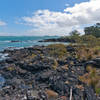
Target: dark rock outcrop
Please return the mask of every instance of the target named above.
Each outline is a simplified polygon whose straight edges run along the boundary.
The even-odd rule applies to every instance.
[[[0,62],[0,69],[0,73],[5,79],[6,80],[3,86],[0,90],[0,100],[50,100],[49,98],[51,98],[50,96],[56,96],[57,98],[53,97],[51,100],[63,100],[63,99],[60,98],[68,98],[64,100],[67,100],[69,100],[70,96],[70,90],[72,87],[72,96],[73,100],[98,100],[96,96],[95,97],[95,92],[92,87],[87,86],[87,85],[79,80],[79,76],[83,75],[86,73],[85,68],[85,62],[81,61],[78,61],[78,59],[73,57],[65,57],[67,58],[63,60],[59,59],[57,60],[58,64],[56,65],[56,69],[54,69],[54,63],[55,59],[50,57],[48,55],[46,47],[42,46],[36,46],[34,47],[27,48],[16,50],[5,50],[4,53],[8,53],[10,58]],[[75,52],[75,50],[73,47],[67,46],[69,47],[66,47],[69,53]]]
[[[47,39],[39,41],[40,42],[66,42],[75,43],[75,40],[74,39],[66,38],[57,38],[55,39]]]

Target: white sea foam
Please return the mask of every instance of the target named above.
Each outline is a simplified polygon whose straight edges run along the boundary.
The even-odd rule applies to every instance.
[[[3,54],[4,53],[0,53],[0,61],[4,60],[8,58],[9,58],[7,53]]]
[[[0,43],[8,43],[12,41],[6,41],[8,40],[4,41],[0,41]]]

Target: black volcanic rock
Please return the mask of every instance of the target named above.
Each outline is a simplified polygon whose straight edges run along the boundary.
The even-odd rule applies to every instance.
[[[21,42],[23,41],[15,40],[10,41],[13,43],[14,42]]]
[[[39,41],[40,42],[66,42],[75,43],[75,40],[68,38],[55,38],[57,39],[53,38],[55,39],[47,39]]]
[[[100,68],[100,58],[96,58],[90,61],[86,62],[85,66],[91,65],[91,67],[93,67]]]
[[[48,96],[45,91],[48,89],[49,90],[51,90],[57,93],[59,97],[56,99],[53,100],[63,100],[61,99],[57,99],[63,97],[65,97],[69,100],[70,96],[70,90],[72,87],[72,92],[73,100],[100,100],[95,96],[95,92],[92,87],[88,86],[84,83],[79,80],[79,76],[83,75],[86,73],[85,66],[83,66],[87,63],[84,61],[80,61],[77,59],[73,57],[68,56],[67,58],[63,60],[59,59],[57,60],[58,64],[56,67],[56,69],[54,69],[54,62],[56,58],[53,58],[49,57],[49,54],[47,54],[48,50],[45,46],[34,46],[36,47],[25,48],[17,50],[5,50],[4,53],[8,53],[10,58],[6,60],[0,62],[0,66],[2,66],[2,68],[0,70],[0,74],[4,77],[6,81],[4,85],[0,91],[0,100],[49,100],[48,97]],[[75,52],[75,49],[73,47],[69,46],[67,47],[66,47],[68,52],[70,53]],[[73,62],[73,64],[70,63]],[[66,67],[67,65],[67,69]]]

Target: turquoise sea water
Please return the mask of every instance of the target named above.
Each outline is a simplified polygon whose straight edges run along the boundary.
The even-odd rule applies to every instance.
[[[52,44],[49,42],[50,43],[44,42],[46,43],[42,42],[37,42],[40,40],[54,38],[58,38],[58,36],[0,36],[0,51],[1,51],[10,47],[15,48],[27,47],[37,45],[45,45]],[[12,41],[19,41],[17,42],[10,42]]]

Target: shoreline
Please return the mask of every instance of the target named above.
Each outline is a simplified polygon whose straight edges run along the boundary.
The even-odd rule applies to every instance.
[[[84,96],[84,92],[88,99],[92,97],[93,96],[94,100],[97,98],[92,88],[91,88],[79,80],[78,78],[80,75],[84,75],[86,73],[84,65],[87,61],[84,62],[79,60],[73,56],[67,56],[70,54],[74,54],[76,50],[75,49],[73,46],[65,46],[62,44],[54,44],[56,45],[42,46],[36,46],[25,48],[13,50],[4,50],[4,53],[8,53],[10,58],[0,62],[0,66],[1,64],[3,68],[4,69],[0,70],[0,74],[6,79],[6,81],[4,85],[2,90],[0,90],[0,98],[5,98],[7,97],[3,95],[8,95],[8,97],[12,100],[14,99],[14,97],[18,98],[17,100],[20,100],[25,97],[26,98],[41,98],[45,97],[45,99],[43,100],[47,100],[46,99],[50,93],[56,97],[57,98],[62,98],[62,96],[66,96],[64,97],[69,98],[70,96],[70,88],[73,87],[72,89],[73,91],[77,91],[78,92],[78,96],[76,93],[77,92],[73,92],[73,98],[77,97],[77,100],[83,98],[87,99]],[[51,51],[53,50],[53,48],[57,49],[57,55],[55,55],[55,51]],[[6,89],[9,92],[5,93]],[[63,53],[59,53],[59,51],[61,52]],[[57,48],[54,47],[58,46],[57,47]],[[58,49],[59,47],[60,49],[60,50]],[[68,50],[67,51],[67,52],[64,51]],[[87,90],[88,92],[88,93],[86,92]],[[23,92],[23,94],[20,93]],[[63,54],[63,59],[62,57]],[[65,94],[68,93],[67,95]],[[53,99],[56,100],[58,99]],[[61,86],[62,84],[62,88]],[[81,89],[80,87],[81,85]]]

